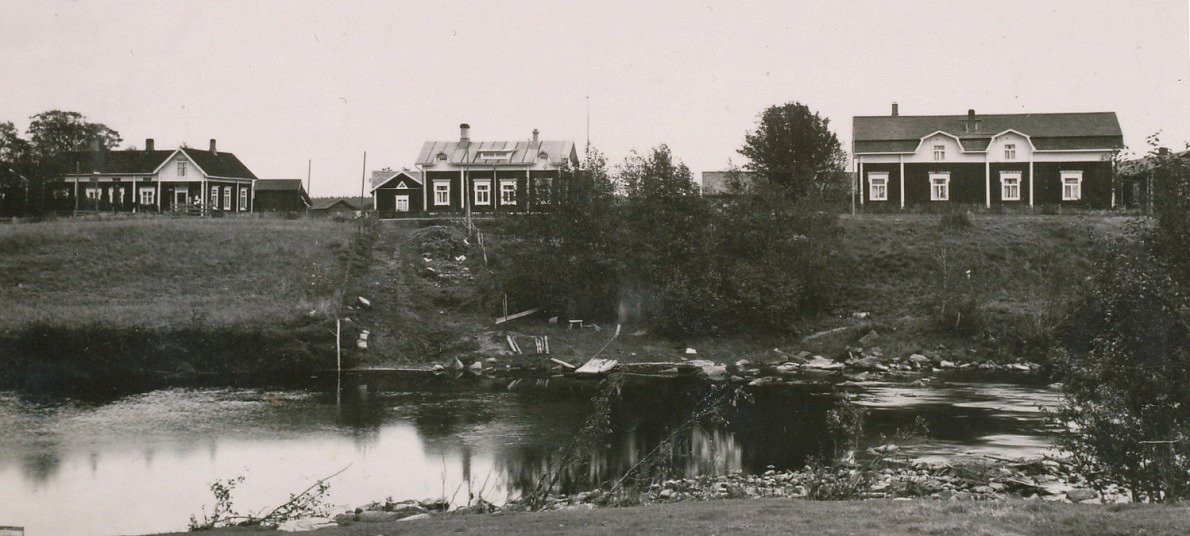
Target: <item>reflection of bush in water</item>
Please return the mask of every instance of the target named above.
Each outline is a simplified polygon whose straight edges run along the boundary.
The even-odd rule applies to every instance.
[[[748,388],[710,383],[697,379],[638,380],[610,377],[592,402],[592,413],[572,443],[561,448],[524,447],[503,453],[497,462],[507,474],[509,489],[521,492],[528,507],[550,493],[568,494],[598,488],[640,488],[658,480],[707,474],[724,474],[732,471],[763,472],[769,465],[781,469],[800,469],[810,457],[829,455],[835,447],[824,416],[843,402],[829,387],[794,385]]]

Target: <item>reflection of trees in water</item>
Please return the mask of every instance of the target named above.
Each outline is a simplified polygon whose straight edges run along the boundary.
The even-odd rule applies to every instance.
[[[61,463],[57,443],[39,442],[21,456],[21,470],[24,477],[40,485],[45,483],[59,471]]]
[[[799,468],[812,456],[823,455],[832,445],[824,420],[825,412],[840,401],[827,387],[785,386],[746,389],[747,396],[741,398],[735,388],[688,379],[654,380],[624,382],[608,406],[610,413],[602,440],[586,447],[578,443],[560,446],[515,446],[496,452],[496,466],[507,475],[509,489],[528,494],[550,478],[554,479],[553,493],[571,493],[617,483],[627,475],[640,484],[656,479],[727,473],[736,470],[760,472],[770,465],[780,468]]]

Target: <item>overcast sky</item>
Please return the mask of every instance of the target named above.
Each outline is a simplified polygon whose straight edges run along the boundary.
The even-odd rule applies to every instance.
[[[905,1],[744,2],[348,1],[0,1],[0,121],[13,121],[23,132],[31,115],[51,109],[76,110],[119,131],[126,145],[143,148],[145,138],[154,138],[158,148],[205,147],[211,137],[264,178],[305,178],[312,159],[314,196],[358,194],[365,150],[368,169],[411,167],[423,141],[457,139],[459,122],[470,123],[474,140],[527,139],[536,127],[544,138],[586,141],[589,97],[591,143],[615,161],[665,142],[695,173],[745,163],[736,151],[763,108],[797,100],[828,117],[846,149],[850,147],[851,116],[888,114],[891,101],[899,102],[902,114],[932,114],[1111,111],[1117,112],[1129,148],[1143,153],[1147,135],[1163,129],[1163,143],[1180,148],[1190,137],[1190,17],[1187,0],[931,2]]]

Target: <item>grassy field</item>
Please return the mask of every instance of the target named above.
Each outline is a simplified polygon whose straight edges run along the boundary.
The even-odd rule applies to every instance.
[[[325,317],[333,313],[355,227],[349,224],[310,220],[153,218],[103,221],[64,220],[46,223],[0,226],[0,302],[6,304],[0,314],[0,331],[18,329],[36,323],[70,327],[94,325],[153,328],[201,323],[212,326],[237,326],[285,323],[304,315]]]
[[[900,501],[887,500],[820,502],[780,499],[758,499],[662,504],[638,507],[490,515],[444,515],[425,520],[361,525],[324,529],[311,533],[317,536],[392,534],[524,534],[760,534],[869,535],[918,534],[972,536],[1028,534],[1045,535],[1113,535],[1117,534],[1180,535],[1190,532],[1190,505],[1081,505],[1023,501],[953,502],[926,500]],[[258,531],[225,529],[205,532],[214,535],[254,533]]]

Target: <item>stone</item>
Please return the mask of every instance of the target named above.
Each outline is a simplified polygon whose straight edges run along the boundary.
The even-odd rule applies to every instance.
[[[870,346],[876,342],[879,338],[879,334],[875,330],[871,330],[865,335],[859,339],[859,343],[865,347]]]
[[[924,365],[930,362],[930,358],[927,357],[921,354],[913,354],[908,357],[909,361],[920,366],[920,365]]]
[[[942,369],[951,369],[955,368],[955,364],[953,362],[945,360],[943,360],[937,365]]]
[[[970,493],[965,491],[961,491],[954,494],[953,499],[957,501],[970,501],[975,497]]]
[[[1096,491],[1089,489],[1073,489],[1066,492],[1066,497],[1072,501],[1077,503],[1094,499],[1098,499],[1098,495]]]
[[[414,521],[428,519],[432,517],[430,513],[421,513],[410,516],[402,518],[398,521]]]
[[[844,365],[816,354],[813,358],[803,365],[802,367],[820,370],[837,370],[842,369]]]

